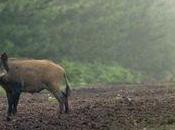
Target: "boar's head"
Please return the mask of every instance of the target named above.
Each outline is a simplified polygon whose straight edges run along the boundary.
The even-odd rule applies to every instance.
[[[8,66],[8,57],[6,53],[3,53],[0,57],[0,78],[6,75],[9,69]]]

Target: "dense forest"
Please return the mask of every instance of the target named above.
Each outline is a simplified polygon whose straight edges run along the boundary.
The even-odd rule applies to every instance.
[[[142,75],[149,79],[165,79],[168,77],[173,77],[175,73],[175,45],[174,43],[175,39],[174,32],[175,10],[172,8],[175,3],[173,0],[106,0],[73,0],[69,1],[61,0],[0,0],[0,52],[7,52],[10,56],[15,57],[47,58],[55,61],[58,63],[60,62],[66,66],[70,74],[84,77],[85,78],[75,77],[74,82],[81,82],[80,80],[85,80],[83,82],[98,82],[106,80],[106,81],[114,83],[120,81],[120,82],[137,80],[137,81],[141,79]],[[120,77],[121,73],[126,76]]]

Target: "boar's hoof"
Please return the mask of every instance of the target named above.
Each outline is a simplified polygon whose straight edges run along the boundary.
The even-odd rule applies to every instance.
[[[11,119],[8,115],[6,118],[6,121],[11,121]]]

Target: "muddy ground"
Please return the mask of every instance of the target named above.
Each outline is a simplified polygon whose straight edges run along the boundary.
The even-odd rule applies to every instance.
[[[6,113],[7,105],[6,97],[0,97],[0,130],[36,130],[34,129],[43,130],[108,130],[146,130],[152,127],[157,127],[165,125],[171,125],[175,123],[175,90],[173,86],[169,87],[165,86],[150,86],[145,85],[128,87],[124,85],[119,86],[114,86],[105,87],[101,86],[97,88],[82,89],[78,90],[73,90],[70,100],[71,112],[68,114],[58,114],[58,103],[54,100],[49,98],[48,94],[24,94],[21,96],[18,108],[18,113],[15,118],[14,116],[12,121],[7,122],[5,117]]]

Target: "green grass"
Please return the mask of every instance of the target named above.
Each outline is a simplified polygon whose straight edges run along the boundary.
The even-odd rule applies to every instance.
[[[0,96],[5,96],[6,94],[4,89],[0,86]]]

